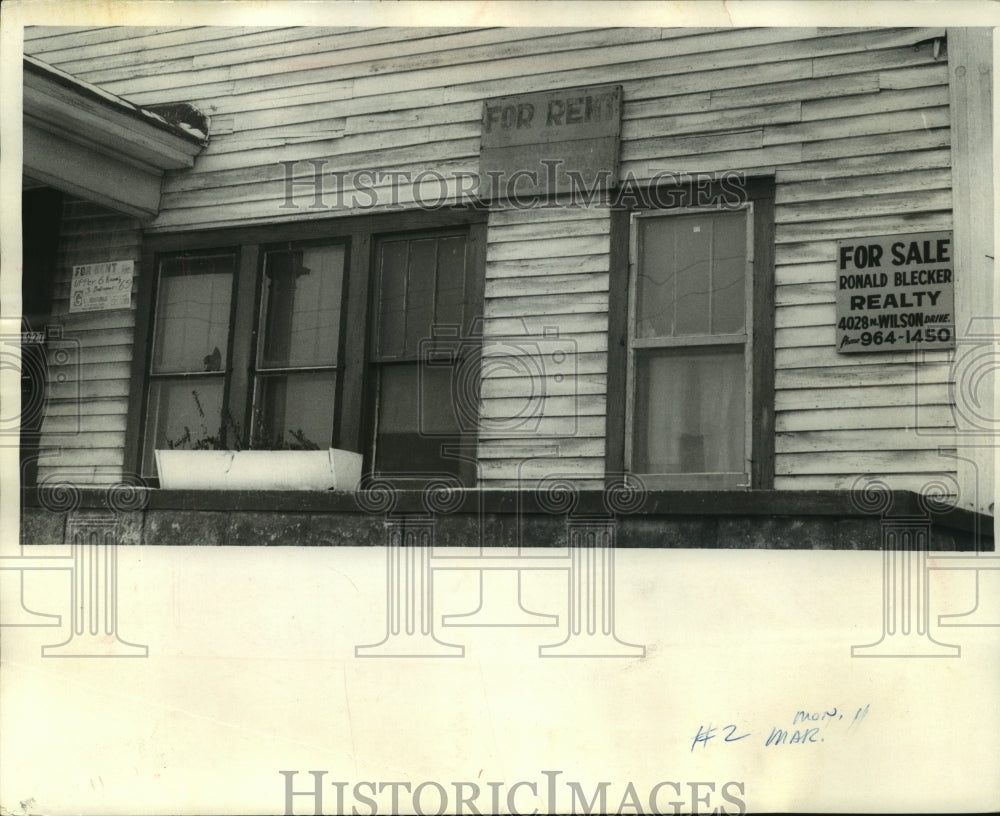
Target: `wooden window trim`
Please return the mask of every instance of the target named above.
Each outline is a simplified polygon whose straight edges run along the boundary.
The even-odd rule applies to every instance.
[[[754,323],[753,306],[754,208],[753,202],[748,202],[726,212],[744,212],[749,227],[746,236],[746,273],[744,278],[745,298],[744,302],[745,330],[738,334],[696,334],[649,338],[637,338],[632,336],[637,317],[638,298],[629,297],[626,348],[632,350],[627,356],[627,388],[625,396],[625,470],[631,472],[634,434],[627,431],[634,427],[636,394],[635,379],[636,349],[702,349],[716,345],[743,346],[745,403],[748,408],[744,413],[744,462],[751,463],[754,455],[752,410],[754,375],[751,355]],[[640,474],[647,488],[670,488],[695,487],[748,488],[750,476],[748,466],[745,471],[665,474]],[[629,291],[636,290],[639,268],[638,245],[639,219],[665,219],[705,213],[711,209],[694,207],[675,207],[642,210],[631,212],[629,243]]]
[[[774,479],[774,178],[748,178],[743,187],[754,211],[752,241],[754,249],[753,264],[751,373],[752,381],[750,439],[752,453],[749,490],[772,489]],[[630,245],[631,219],[633,213],[646,207],[614,208],[611,213],[607,384],[608,404],[606,420],[606,472],[609,482],[625,471],[626,421],[626,397],[630,384],[628,376]],[[694,184],[657,188],[657,195],[646,197],[662,201],[675,201],[678,209],[689,209],[696,196],[707,194],[714,199],[722,194],[721,186],[714,182],[709,189],[696,188]],[[697,478],[688,480],[688,489],[706,488]]]
[[[264,252],[277,245],[331,243],[345,243],[347,270],[343,283],[341,345],[336,402],[335,447],[364,453],[368,432],[365,411],[372,401],[366,375],[369,346],[371,286],[370,273],[375,236],[425,230],[468,227],[477,273],[473,289],[482,304],[485,282],[485,226],[488,213],[483,209],[464,207],[425,211],[394,212],[207,230],[144,235],[137,296],[124,458],[125,473],[141,474],[149,380],[149,364],[152,347],[159,257],[174,252],[229,248],[238,249],[234,284],[246,292],[246,286],[252,286],[253,309],[238,308],[249,300],[245,294],[239,302],[233,299],[230,344],[238,332],[252,335],[250,341],[231,346],[232,366],[227,378],[227,405],[231,382],[241,388],[247,402],[253,398],[250,380],[254,360],[235,357],[238,346],[246,349],[249,356],[255,344],[260,306],[260,278]],[[248,402],[240,416],[250,410]]]
[[[423,235],[438,236],[465,226],[470,267],[476,273],[466,286],[461,333],[463,337],[474,337],[482,333],[482,320],[485,301],[485,277],[487,250],[487,225],[485,217],[478,220],[447,224],[407,230],[396,229],[373,232],[368,235],[367,261],[369,273],[365,279],[370,285],[366,294],[367,308],[363,325],[358,327],[359,332],[366,332],[365,355],[361,358],[362,382],[364,393],[359,414],[361,436],[358,449],[365,454],[362,471],[367,476],[375,476],[375,444],[377,428],[378,400],[377,384],[382,366],[393,365],[394,361],[378,361],[370,351],[376,347],[379,303],[377,285],[374,276],[377,260],[375,253],[379,240],[399,237],[410,239]],[[419,488],[420,480],[398,477],[391,480],[399,487]],[[473,466],[473,480],[478,469]]]

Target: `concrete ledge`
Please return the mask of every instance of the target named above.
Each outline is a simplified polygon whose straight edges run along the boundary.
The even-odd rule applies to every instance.
[[[122,544],[209,546],[384,546],[386,515],[343,511],[303,512],[148,508],[117,514],[123,526]],[[881,546],[881,518],[873,516],[799,515],[720,515],[641,513],[615,517],[616,546],[626,548],[694,548],[812,550],[878,550]],[[567,546],[567,518],[565,514],[475,512],[460,512],[436,516],[435,545],[441,547],[526,547],[559,548]],[[68,512],[56,513],[41,507],[26,507],[23,513],[22,540],[25,544],[63,544]],[[982,537],[978,543],[972,533],[932,521],[930,550],[946,552],[993,552],[993,538]],[[90,508],[72,512],[91,515],[111,513]]]

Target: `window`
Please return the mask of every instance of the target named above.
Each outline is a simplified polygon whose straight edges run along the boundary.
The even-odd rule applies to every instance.
[[[467,273],[468,243],[465,233],[382,237],[375,244],[375,264],[378,296],[377,323],[371,357],[378,397],[374,438],[374,471],[382,473],[402,473],[412,469],[413,462],[420,462],[427,472],[455,475],[468,486],[474,478],[475,433],[463,424],[459,412],[463,404],[457,389],[469,386],[460,380],[468,362],[449,353],[443,365],[433,365],[436,356],[453,351],[467,354],[474,350],[463,336],[469,323],[466,288],[473,278]]]
[[[142,471],[151,475],[155,448],[208,449],[242,446],[260,449],[315,449],[331,447],[333,440],[336,370],[339,351],[345,248],[337,244],[321,246],[285,246],[263,250],[259,285],[236,286],[239,250],[170,253],[159,260]],[[260,303],[256,324],[252,333],[233,333],[234,316],[252,310]],[[232,360],[252,359],[248,377],[236,377]],[[256,353],[248,347],[258,337]]]
[[[773,457],[773,303],[771,293],[771,215],[773,203],[759,187],[739,205],[691,207],[692,194],[655,197],[678,202],[677,207],[639,210],[620,215],[617,230],[628,230],[622,254],[628,253],[625,285],[612,290],[612,309],[617,304],[623,316],[617,321],[620,343],[611,336],[609,360],[609,394],[617,386],[624,395],[622,412],[609,411],[608,470],[632,472],[650,489],[728,489],[770,486]],[[616,377],[615,347],[622,348],[618,360],[625,374]]]
[[[633,384],[628,405],[630,428],[627,451],[629,470],[643,476],[683,475],[688,484],[699,482],[730,486],[748,486],[750,451],[746,394],[751,384],[748,302],[752,302],[748,214],[749,208],[737,211],[676,213],[648,212],[633,215],[629,374]]]
[[[252,447],[326,448],[332,444],[340,336],[345,250],[343,245],[301,248],[289,247],[266,252],[264,256],[262,298],[258,351],[255,368]]]
[[[459,421],[452,398],[456,365],[477,357],[466,336],[482,309],[485,246],[483,216],[472,213],[423,213],[400,216],[372,216],[306,224],[147,238],[144,266],[154,270],[153,279],[141,291],[137,328],[136,349],[148,349],[134,361],[128,448],[145,477],[155,477],[155,449],[307,449],[337,447],[364,453],[366,472],[451,473],[472,484],[473,464],[443,453],[444,448],[474,448],[474,429]],[[441,332],[462,338],[464,359],[440,368],[424,366],[432,340]]]

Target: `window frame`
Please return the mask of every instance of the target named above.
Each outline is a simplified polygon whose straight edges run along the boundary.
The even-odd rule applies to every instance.
[[[350,259],[350,238],[335,238],[330,238],[275,242],[259,245],[259,272],[256,285],[254,308],[255,320],[250,349],[245,415],[252,434],[254,429],[255,415],[261,396],[262,382],[266,377],[315,372],[320,373],[332,371],[335,377],[334,420],[330,445],[336,447],[338,437],[340,408],[342,404],[341,393],[342,365],[341,358],[344,347],[345,321],[349,305],[346,293]],[[343,265],[341,281],[341,299],[335,362],[331,365],[272,367],[263,366],[262,347],[266,316],[265,279],[268,253],[327,247],[343,247]]]
[[[752,178],[745,181],[746,199],[742,206],[750,210],[747,241],[752,249],[748,259],[747,341],[751,348],[744,352],[746,376],[745,446],[750,451],[746,484],[737,483],[721,474],[632,474],[648,489],[680,490],[697,489],[741,490],[773,488],[774,471],[774,178]],[[673,206],[655,207],[638,204],[611,211],[611,282],[609,294],[609,321],[607,391],[609,395],[606,428],[606,472],[608,481],[621,473],[632,473],[630,468],[634,432],[635,364],[634,343],[631,334],[634,318],[634,276],[632,261],[637,240],[636,219],[719,211],[719,205],[698,205],[703,200],[717,200],[724,194],[718,182],[711,184],[689,184],[658,187],[655,196],[644,196],[646,201],[673,201]]]
[[[483,310],[485,287],[487,210],[469,206],[422,211],[376,213],[232,227],[144,234],[136,300],[135,328],[129,385],[124,463],[125,471],[141,475],[150,378],[150,370],[160,258],[173,253],[236,249],[236,262],[230,331],[229,366],[226,370],[226,404],[244,425],[252,407],[261,304],[261,284],[265,253],[276,247],[345,244],[345,256],[333,441],[332,446],[365,454],[364,472],[371,470],[369,410],[374,398],[367,373],[372,320],[371,303],[376,284],[373,278],[375,238],[431,229],[468,229],[469,253],[474,279],[468,291],[468,300]],[[157,478],[143,477],[147,484],[158,486]]]
[[[630,250],[628,289],[629,293],[627,354],[626,428],[624,465],[627,472],[633,472],[637,392],[636,368],[638,352],[648,349],[705,349],[715,345],[742,346],[744,381],[744,402],[743,459],[745,466],[742,472],[725,472],[636,474],[650,487],[664,488],[691,487],[727,489],[749,487],[749,464],[753,458],[752,411],[745,408],[752,405],[753,387],[752,343],[753,339],[753,239],[753,202],[748,201],[737,208],[728,209],[724,212],[743,212],[746,218],[744,288],[744,328],[743,333],[674,335],[670,337],[640,338],[636,336],[639,299],[637,295],[640,258],[639,253],[639,221],[664,221],[674,218],[716,212],[708,208],[688,207],[637,210],[631,213],[629,242]]]
[[[401,240],[411,241],[426,238],[441,238],[455,236],[461,233],[465,235],[467,261],[474,274],[473,280],[467,283],[462,308],[462,324],[459,328],[460,338],[470,338],[480,331],[485,305],[486,222],[479,225],[440,225],[434,227],[373,233],[371,237],[371,288],[369,297],[368,346],[365,381],[368,388],[363,414],[365,421],[362,440],[364,456],[363,473],[368,476],[389,480],[398,488],[419,489],[426,479],[422,476],[386,475],[376,469],[381,403],[381,384],[385,368],[415,364],[417,359],[382,359],[377,352],[380,323],[380,291],[378,247],[382,242]],[[440,474],[446,477],[455,477],[467,487],[477,484],[477,466],[466,457],[455,457],[459,474]],[[470,451],[478,451],[478,432],[469,443]],[[480,348],[475,351],[475,361],[479,359]]]

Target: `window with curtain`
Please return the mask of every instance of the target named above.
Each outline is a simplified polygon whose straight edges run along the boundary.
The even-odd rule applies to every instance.
[[[628,397],[626,407],[626,467],[651,487],[749,487],[751,452],[752,334],[752,203],[737,210],[683,210],[639,212],[632,216],[630,260],[628,348]]]

